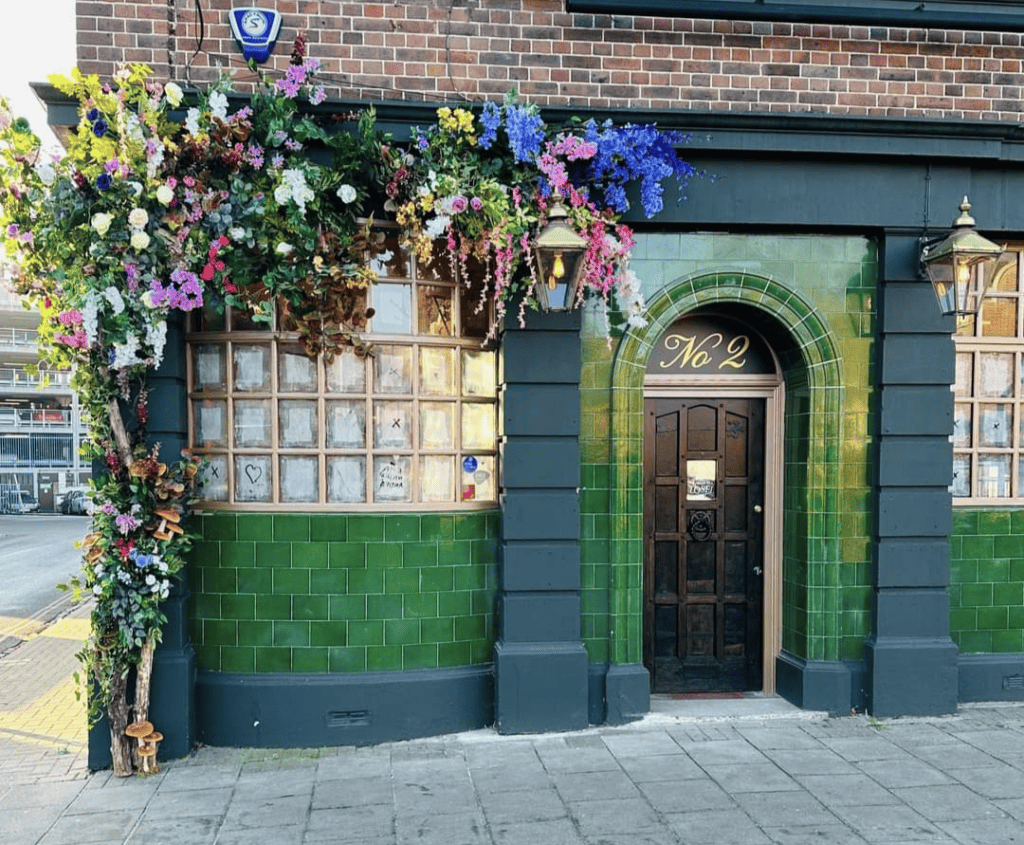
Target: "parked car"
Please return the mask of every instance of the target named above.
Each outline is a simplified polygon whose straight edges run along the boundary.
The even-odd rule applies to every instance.
[[[88,497],[88,490],[84,489],[72,489],[65,494],[61,500],[59,506],[61,514],[72,515],[86,514],[92,502]]]
[[[0,490],[0,513],[19,514],[38,512],[39,508],[38,500],[29,492],[17,489]]]

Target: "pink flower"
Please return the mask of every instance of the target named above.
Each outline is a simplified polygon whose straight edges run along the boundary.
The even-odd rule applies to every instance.
[[[463,195],[457,195],[452,199],[451,208],[454,213],[460,213],[465,211],[468,206],[468,201]]]

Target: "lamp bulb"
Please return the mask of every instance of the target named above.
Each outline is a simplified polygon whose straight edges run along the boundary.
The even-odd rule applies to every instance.
[[[552,276],[556,279],[560,279],[564,277],[565,273],[565,266],[563,260],[562,254],[559,252],[554,255],[552,270]]]

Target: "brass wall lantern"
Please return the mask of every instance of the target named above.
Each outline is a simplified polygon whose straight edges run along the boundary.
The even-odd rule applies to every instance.
[[[922,239],[920,260],[922,269],[932,284],[942,313],[962,318],[976,315],[985,295],[995,276],[994,268],[1004,249],[976,232],[974,218],[970,215],[971,205],[966,195],[959,207],[961,214],[952,222],[952,230],[946,237],[927,240]]]
[[[537,261],[538,281],[535,292],[541,311],[572,309],[576,302],[579,282],[585,263],[583,259],[587,243],[568,223],[568,215],[559,197],[553,197],[546,224],[536,237],[533,244],[533,251]]]

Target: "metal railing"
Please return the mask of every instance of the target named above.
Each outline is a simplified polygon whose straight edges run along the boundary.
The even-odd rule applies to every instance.
[[[0,388],[7,387],[37,387],[44,384],[48,384],[55,387],[65,388],[69,386],[71,373],[62,371],[42,371],[37,375],[32,375],[20,368],[0,368]]]
[[[73,427],[72,411],[68,409],[48,409],[34,408],[30,409],[12,408],[0,408],[0,434],[6,431],[60,429],[67,429]]]
[[[38,343],[38,336],[36,330],[9,328],[0,328],[0,347],[11,347],[32,349],[37,347]]]

